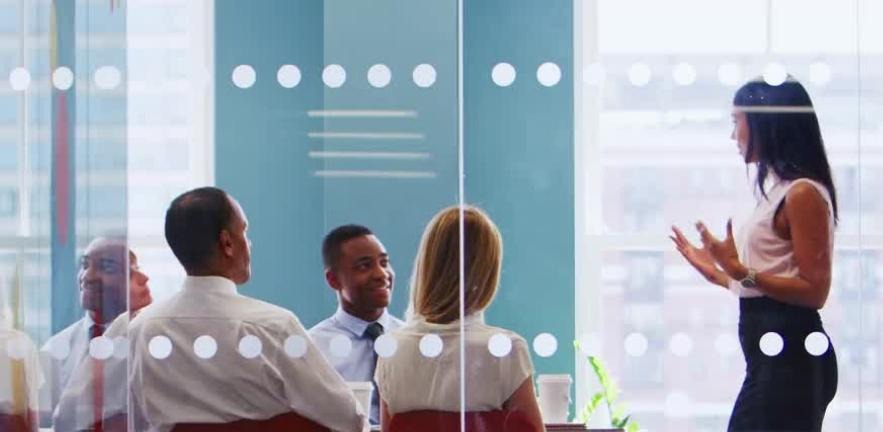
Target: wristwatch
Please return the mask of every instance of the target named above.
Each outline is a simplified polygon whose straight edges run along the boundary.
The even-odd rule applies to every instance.
[[[748,272],[746,276],[739,281],[742,287],[747,288],[752,288],[752,289],[757,287],[757,279],[756,281],[757,274],[756,270],[751,268],[747,268]]]

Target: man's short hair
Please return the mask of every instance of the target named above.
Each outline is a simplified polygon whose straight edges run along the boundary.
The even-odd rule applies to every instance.
[[[233,217],[234,210],[227,193],[216,187],[202,187],[183,193],[173,200],[166,213],[165,224],[165,237],[174,254],[185,269],[189,271],[203,268],[208,265],[217,250],[221,231],[229,228]]]
[[[322,249],[323,262],[326,269],[331,269],[335,267],[340,257],[342,245],[349,240],[362,236],[373,235],[373,232],[365,226],[353,224],[347,224],[335,228],[328,233],[323,240]]]

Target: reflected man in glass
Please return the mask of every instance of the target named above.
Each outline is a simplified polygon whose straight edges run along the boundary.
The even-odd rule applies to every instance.
[[[137,315],[143,309],[153,302],[148,283],[149,278],[139,267],[137,256],[129,250],[129,313],[122,314],[113,321],[103,335],[113,346],[114,352],[102,354],[100,359],[90,358],[80,363],[63,392],[53,417],[53,423],[56,430],[71,431],[102,430],[106,432],[122,432],[127,430],[127,414],[128,410],[127,389],[128,344],[127,333],[129,320]]]
[[[62,393],[79,365],[88,355],[90,341],[104,333],[110,323],[127,309],[127,256],[128,250],[125,239],[113,237],[100,237],[93,240],[87,247],[81,259],[78,274],[78,291],[79,303],[85,313],[82,318],[49,339],[41,350],[41,359],[47,378],[47,382],[42,389],[40,412],[41,424],[48,426],[51,422],[51,416],[59,401]]]

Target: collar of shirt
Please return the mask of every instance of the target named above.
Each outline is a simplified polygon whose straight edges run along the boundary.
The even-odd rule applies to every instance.
[[[184,281],[182,291],[187,292],[201,293],[214,292],[225,294],[237,294],[236,284],[232,281],[226,278],[218,276],[187,276]]]
[[[422,317],[417,316],[413,318],[417,325],[428,329],[431,331],[459,331],[461,320],[455,320],[449,323],[442,324],[438,323],[429,323]],[[465,316],[462,321],[464,327],[469,327],[477,325],[483,325],[485,322],[483,311]]]
[[[342,327],[350,332],[358,338],[362,338],[368,325],[372,323],[372,322],[365,321],[346,312],[339,306],[334,315],[334,320]],[[390,330],[390,317],[387,310],[385,308],[383,312],[376,322],[382,325],[385,331]]]

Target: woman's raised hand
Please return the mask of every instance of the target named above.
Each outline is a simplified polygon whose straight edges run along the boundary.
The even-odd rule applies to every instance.
[[[701,221],[696,223],[696,229],[700,234],[704,249],[708,250],[709,254],[713,257],[717,265],[731,278],[738,280],[744,278],[747,273],[747,269],[740,262],[732,230],[732,219],[727,221],[727,233],[724,239],[720,240],[713,235]]]
[[[729,278],[716,264],[716,260],[703,240],[703,247],[700,248],[695,246],[686,238],[678,227],[672,225],[672,233],[669,237],[674,243],[678,251],[706,280],[720,286],[728,288]]]

